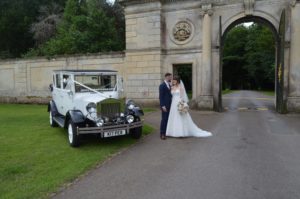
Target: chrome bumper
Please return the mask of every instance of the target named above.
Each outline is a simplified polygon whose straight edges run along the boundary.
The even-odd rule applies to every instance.
[[[103,134],[105,132],[120,130],[126,130],[126,134],[129,134],[129,130],[133,128],[142,127],[143,123],[143,121],[140,121],[129,124],[122,124],[109,126],[97,127],[77,127],[77,135],[82,134],[99,134],[97,133]]]

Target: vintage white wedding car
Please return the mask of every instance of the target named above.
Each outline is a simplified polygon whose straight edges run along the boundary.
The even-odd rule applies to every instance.
[[[121,97],[123,91],[122,84],[122,79],[117,76],[117,71],[109,70],[57,70],[53,72],[53,83],[49,85],[52,93],[52,99],[48,105],[48,109],[51,127],[59,126],[67,129],[68,133],[69,142],[71,146],[76,147],[80,145],[80,137],[84,134],[98,134],[102,138],[118,136],[124,136],[129,134],[136,139],[140,138],[142,133],[142,123],[141,116],[144,114],[140,107],[135,104],[133,100],[126,100]]]

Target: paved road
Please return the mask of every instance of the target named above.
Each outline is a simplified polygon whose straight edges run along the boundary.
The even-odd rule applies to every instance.
[[[222,97],[223,103],[223,107],[227,110],[267,110],[275,110],[275,97],[269,96],[267,96],[259,92],[251,91],[238,91],[240,92],[235,92],[225,95]]]
[[[131,148],[100,167],[92,171],[85,177],[54,197],[54,198],[87,199],[110,199],[114,198],[129,199],[300,199],[300,115],[280,115],[271,110],[259,110],[251,109],[245,110],[229,109],[222,113],[192,111],[193,120],[202,128],[210,131],[215,135],[210,138],[190,138],[178,139],[170,138],[165,141],[160,140],[157,132],[147,137]],[[268,106],[268,101],[256,100],[258,94],[254,92],[242,92],[234,94],[235,98],[247,95],[251,103],[246,103],[241,99],[228,100],[224,104],[229,107],[238,107],[242,105]],[[158,127],[160,116],[159,111],[146,115],[147,122]]]

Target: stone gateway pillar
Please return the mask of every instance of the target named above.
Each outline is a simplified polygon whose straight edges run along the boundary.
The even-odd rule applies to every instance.
[[[201,12],[200,10],[200,15],[202,18],[202,63],[200,66],[202,72],[201,75],[202,76],[201,81],[201,86],[200,95],[195,98],[194,101],[193,106],[194,108],[203,109],[212,109],[213,107],[212,84],[212,17],[213,13],[211,4],[206,4],[208,5],[202,5]]]
[[[281,73],[286,75],[283,96],[288,111],[300,111],[300,57],[298,56],[300,43],[300,4],[298,0],[184,0],[118,0],[125,8],[126,28],[126,40],[125,63],[121,71],[125,79],[125,91],[128,97],[146,104],[158,104],[158,87],[166,72],[173,72],[174,66],[187,65],[193,70],[191,75],[193,92],[191,106],[198,109],[212,109],[220,104],[217,99],[221,99],[217,94],[222,91],[218,83],[222,81],[220,73],[222,65],[220,67],[219,58],[222,50],[220,36],[239,23],[254,21],[260,23],[266,23],[279,38],[280,13],[285,9],[287,14],[284,28],[280,30],[285,32],[285,46],[280,47],[284,55],[284,69]]]
[[[288,102],[287,106],[288,110],[296,110],[300,113],[300,81],[299,83],[300,77],[300,60],[299,56],[300,48],[300,1],[294,1],[291,5],[291,40],[290,44],[291,46],[290,67],[290,73],[289,84],[290,86],[289,91]]]
[[[122,70],[122,73],[124,77],[125,91],[127,97],[146,104],[156,104],[158,100],[158,88],[163,76],[164,71],[162,67],[162,48],[163,44],[162,37],[162,31],[163,29],[161,9],[162,3],[158,0],[154,0],[152,1],[142,1],[138,3],[140,1],[124,1],[125,10],[126,32],[126,53],[124,66]]]

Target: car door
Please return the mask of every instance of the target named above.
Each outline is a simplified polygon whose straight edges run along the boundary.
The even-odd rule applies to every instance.
[[[73,106],[74,88],[74,84],[72,80],[72,75],[68,74],[63,74],[62,77],[62,87],[60,91],[60,95],[61,109],[63,116],[64,114],[65,116],[68,111],[73,109],[74,105]]]
[[[61,115],[62,113],[62,105],[61,98],[62,78],[61,73],[55,73],[53,76],[53,89],[52,96],[53,100],[55,103],[57,110]]]

